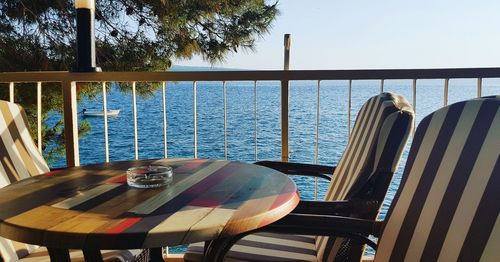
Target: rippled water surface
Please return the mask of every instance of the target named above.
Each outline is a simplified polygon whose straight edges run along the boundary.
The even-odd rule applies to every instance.
[[[280,82],[258,82],[254,90],[254,82],[227,82],[227,159],[249,162],[257,160],[280,160],[281,151],[280,110]],[[318,163],[333,165],[339,160],[347,142],[348,122],[348,81],[322,81],[319,91],[319,110]],[[318,89],[316,81],[292,81],[290,85],[289,141],[290,145],[290,162],[316,163],[316,132]],[[197,149],[199,158],[223,159],[225,155],[224,148],[224,120],[223,87],[222,82],[198,82],[196,98],[197,102]],[[194,156],[193,86],[191,82],[167,83],[167,138],[169,158]],[[130,93],[121,93],[112,87],[107,96],[109,109],[121,109],[119,117],[109,117],[109,148],[111,161],[134,159],[134,138],[132,100]],[[152,97],[137,99],[139,159],[162,158],[164,154],[162,99],[161,89]],[[419,80],[417,84],[416,99],[417,124],[425,116],[443,105],[443,80]],[[86,118],[93,126],[90,134],[80,139],[81,165],[105,161],[103,118]],[[353,81],[352,92],[351,127],[359,109],[368,98],[380,92],[380,81]],[[477,96],[476,80],[450,80],[448,101],[451,103]],[[413,103],[412,80],[385,81],[384,90],[401,94]],[[293,178],[298,183],[302,199],[313,199],[315,188],[314,178]],[[399,169],[394,178],[384,203],[380,218],[384,217],[390,202],[399,184],[402,168]],[[482,95],[500,94],[500,80],[492,79],[483,81]],[[79,109],[102,110],[102,97],[98,97],[96,101],[82,101],[79,105]],[[318,198],[322,198],[327,188],[327,183],[320,181]],[[408,150],[408,145],[399,167],[404,166]],[[63,165],[64,159],[52,164],[56,166]]]

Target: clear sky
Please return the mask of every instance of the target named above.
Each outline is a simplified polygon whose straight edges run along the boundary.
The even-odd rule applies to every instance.
[[[375,68],[428,68],[451,67],[479,67],[500,66],[500,0],[312,0],[279,0],[279,8],[281,12],[269,33],[257,42],[255,52],[248,51],[228,56],[225,62],[213,66],[246,69],[283,69],[283,38],[285,33],[290,33],[292,38],[290,69],[352,69]],[[174,61],[176,65],[211,66],[199,57],[195,57],[190,60]]]

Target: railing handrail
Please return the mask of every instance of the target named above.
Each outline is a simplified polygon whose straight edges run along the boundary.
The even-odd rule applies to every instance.
[[[182,81],[252,81],[256,80],[265,81],[321,80],[359,80],[402,79],[437,79],[460,78],[487,78],[500,77],[500,67],[486,67],[482,68],[447,68],[425,69],[382,69],[342,70],[270,70],[226,71],[188,71],[150,72],[110,72],[88,73],[79,73],[63,71],[0,72],[0,82],[14,82],[18,83],[27,82],[130,82],[134,81],[143,82]]]
[[[135,90],[135,82],[164,82],[173,82],[184,81],[193,82],[194,106],[194,146],[195,158],[197,149],[196,128],[196,81],[220,81],[224,84],[228,81],[281,81],[281,115],[282,161],[288,161],[289,152],[288,147],[288,97],[289,81],[318,81],[318,96],[320,80],[349,80],[348,136],[350,133],[351,92],[353,80],[381,80],[380,88],[383,92],[384,80],[391,80],[404,79],[413,80],[412,88],[413,92],[413,105],[416,112],[416,102],[417,80],[422,79],[445,79],[444,89],[445,94],[444,104],[447,104],[448,83],[450,79],[477,79],[477,97],[482,95],[482,78],[500,78],[500,67],[484,67],[482,68],[446,68],[424,69],[374,69],[352,70],[251,70],[229,71],[182,71],[160,72],[119,72],[79,73],[64,71],[1,72],[0,77],[0,83],[8,83],[9,89],[9,100],[14,102],[14,83],[37,83],[37,88],[41,90],[41,83],[55,83],[60,82],[63,90],[66,155],[67,165],[72,166],[79,165],[77,103],[76,99],[77,93],[77,82],[131,82]],[[138,158],[137,127],[135,123],[134,131],[136,158]],[[39,123],[38,133],[41,138],[41,132]],[[40,107],[38,107],[38,118],[40,118]],[[38,91],[37,96],[42,95]],[[108,160],[108,152],[105,159]],[[136,113],[133,120],[137,118]]]

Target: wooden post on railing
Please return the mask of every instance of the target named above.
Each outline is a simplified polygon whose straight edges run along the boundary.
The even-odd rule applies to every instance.
[[[64,111],[63,109],[64,123],[65,146],[66,154],[66,162],[68,167],[78,166],[80,165],[79,158],[78,126],[77,113],[77,99],[76,82],[62,82],[63,100]]]
[[[291,41],[290,34],[285,34],[284,37],[284,70],[289,70],[290,55],[290,51]]]
[[[288,162],[289,156],[289,121],[288,117],[289,113],[289,81],[284,79],[281,83],[281,145],[282,149],[281,156],[281,160],[284,162]],[[290,34],[284,34],[284,69],[285,71],[289,70],[290,47],[291,43]]]

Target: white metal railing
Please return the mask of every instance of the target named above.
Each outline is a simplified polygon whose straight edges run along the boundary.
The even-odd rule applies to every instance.
[[[412,99],[415,110],[417,109],[417,80],[422,79],[444,79],[443,91],[444,95],[443,105],[448,105],[448,89],[450,79],[471,78],[477,79],[477,97],[482,95],[483,78],[500,78],[500,68],[465,68],[463,69],[417,69],[383,70],[320,70],[268,71],[227,71],[205,72],[112,72],[90,73],[54,72],[24,72],[0,73],[0,83],[7,83],[9,90],[9,101],[15,101],[15,84],[20,83],[37,83],[38,149],[42,148],[41,119],[41,96],[44,83],[61,83],[64,103],[64,117],[66,152],[67,166],[79,165],[78,132],[77,120],[76,83],[81,82],[98,82],[102,84],[103,100],[105,149],[105,161],[109,161],[109,150],[107,116],[107,100],[106,93],[108,82],[132,82],[133,115],[134,127],[134,145],[135,159],[139,158],[138,148],[136,82],[157,82],[162,84],[162,97],[164,150],[165,158],[167,154],[167,114],[165,93],[167,87],[166,83],[173,81],[189,81],[193,83],[193,109],[194,157],[197,157],[197,81],[221,81],[223,88],[224,132],[224,157],[228,157],[227,124],[227,81],[253,81],[254,147],[255,160],[258,158],[257,123],[257,81],[281,81],[281,153],[283,162],[288,160],[288,128],[289,81],[300,80],[317,80],[316,137],[316,149],[315,158],[318,163],[318,144],[320,116],[320,97],[321,81],[328,80],[347,80],[349,84],[347,116],[349,136],[351,131],[352,87],[354,80],[380,80],[380,92],[384,91],[385,80],[404,79],[412,79]]]
[[[37,143],[38,149],[41,153],[42,151],[42,134],[41,130],[42,124],[42,99],[42,84],[41,82],[37,82]]]
[[[167,115],[166,102],[167,104],[166,97],[166,82],[162,82],[162,101],[163,121],[163,126],[164,146],[164,156],[166,157],[168,156],[167,139]]]
[[[257,81],[254,81],[253,88],[253,107],[254,125],[254,160],[257,161],[258,159],[258,155],[257,136]]]
[[[321,85],[320,84],[320,80],[318,80],[317,83],[317,94],[316,109],[316,113],[315,142],[315,163],[319,165],[319,135],[320,115],[320,89]],[[318,193],[318,179],[319,178],[315,177],[315,181],[314,194],[316,200]]]
[[[224,116],[224,156],[226,160],[228,158],[228,154],[227,147],[228,149],[227,132],[227,88],[226,81],[224,81],[223,84],[223,104],[224,110],[223,108]]]
[[[138,157],[138,139],[137,120],[137,108],[136,89],[136,82],[133,82],[132,87],[133,107],[133,113],[134,133],[134,146],[135,158],[137,161]]]
[[[109,146],[108,127],[108,119],[107,100],[107,93],[106,82],[102,82],[103,103],[104,125],[104,129],[105,147],[105,161],[108,162],[109,162]]]
[[[197,135],[197,103],[196,96],[197,98],[196,91],[197,88],[196,81],[193,81],[193,123],[194,131],[193,129],[194,141],[194,158],[197,158]]]

